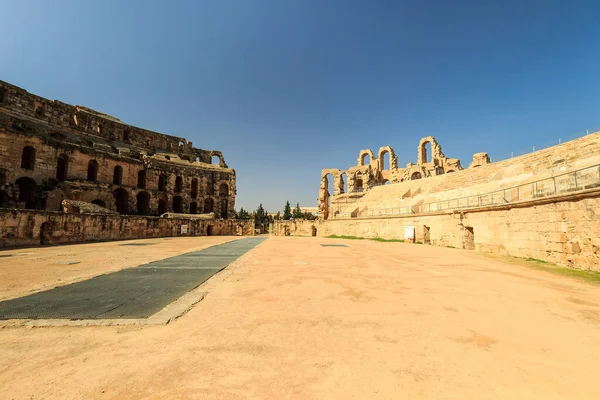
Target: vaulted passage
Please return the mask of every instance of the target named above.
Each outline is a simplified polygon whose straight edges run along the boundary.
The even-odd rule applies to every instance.
[[[19,202],[24,202],[24,208],[29,209],[35,209],[37,206],[37,186],[36,182],[32,179],[27,177],[22,177],[15,182],[19,189]]]
[[[173,199],[173,205],[172,203],[174,213],[184,213],[183,200],[181,196],[175,196]]]
[[[97,181],[98,168],[98,164],[96,160],[90,160],[88,164],[87,175],[87,180],[93,182]]]
[[[168,210],[166,201],[161,199],[158,203],[158,214],[161,215],[167,212]]]
[[[113,184],[119,185],[123,184],[122,183],[123,168],[122,167],[117,165],[117,166],[114,167],[113,174]]]
[[[34,148],[30,146],[27,146],[23,148],[21,160],[21,169],[34,170],[36,152]]]
[[[128,197],[129,197],[128,193],[125,189],[121,188],[120,188],[116,190],[115,190],[114,194],[116,205],[117,212],[121,214],[129,214]]]
[[[59,181],[63,181],[67,180],[68,174],[68,156],[64,153],[59,155],[57,162],[56,179]]]
[[[204,202],[204,213],[210,213],[214,211],[214,202],[212,198],[206,198]]]
[[[197,214],[198,208],[197,204],[196,202],[192,202],[190,205],[190,214]]]
[[[137,207],[138,215],[149,215],[150,211],[150,195],[148,192],[144,191],[137,194]]]

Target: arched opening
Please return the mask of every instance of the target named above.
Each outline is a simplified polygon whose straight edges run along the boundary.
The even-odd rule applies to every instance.
[[[105,202],[99,199],[96,199],[91,202],[91,203],[99,206],[105,208],[106,206]]]
[[[191,182],[191,198],[193,199],[197,198],[198,186],[198,180],[197,178],[193,178]]]
[[[371,160],[371,158],[369,154],[368,153],[364,153],[361,157],[361,161],[360,165],[369,165]]]
[[[446,173],[446,174],[450,173],[454,173],[456,171],[452,170],[448,170]]]
[[[228,218],[228,201],[225,197],[224,199],[221,199],[220,206],[221,214],[221,218],[226,219]]]
[[[161,191],[165,191],[167,186],[167,177],[163,175],[161,175],[159,176],[158,185],[158,190]]]
[[[129,210],[128,209],[128,193],[125,189],[121,188],[114,190],[114,196],[116,205],[116,209],[118,213],[123,214],[128,214]]]
[[[212,236],[214,233],[214,229],[212,225],[208,225],[210,226],[207,226],[207,236]]]
[[[428,141],[422,144],[422,161],[423,163],[427,163],[431,162],[432,158],[432,147],[431,143]]]
[[[175,192],[180,193],[182,192],[183,186],[183,180],[181,176],[177,176],[175,182]]]
[[[229,192],[229,188],[227,184],[226,183],[222,183],[219,188],[219,195],[224,196],[228,196]]]
[[[200,162],[201,160],[199,156],[197,156],[195,160],[196,162]]]
[[[67,180],[68,172],[68,156],[63,153],[58,156],[56,174],[56,178],[57,180],[62,182]]]
[[[158,214],[161,215],[167,212],[168,210],[166,201],[161,199],[158,203]]]
[[[37,186],[36,182],[32,179],[27,177],[21,177],[15,181],[19,188],[19,202],[24,202],[24,208],[29,209],[35,209],[37,205]]]
[[[312,229],[312,236],[315,237],[317,236],[317,229],[313,224]]]
[[[383,183],[385,185],[389,185],[390,183],[391,182],[387,179],[385,179]]]
[[[210,178],[207,178],[206,189],[206,193],[209,195],[214,195],[214,179]]]
[[[359,173],[356,173],[355,177],[354,190],[356,192],[362,192],[363,190],[363,184],[362,175],[359,171]]]
[[[123,168],[122,167],[117,165],[117,166],[114,167],[113,176],[113,184],[119,185],[123,184],[122,183]]]
[[[190,205],[190,214],[197,214],[198,210],[197,203],[195,202],[191,202]]]
[[[0,190],[0,208],[8,208],[9,204],[9,199],[10,201],[8,194],[4,191]]]
[[[129,141],[130,139],[130,131],[129,129],[125,129],[123,133],[123,141]]]
[[[146,172],[145,170],[141,170],[137,172],[139,173],[138,174],[137,187],[140,188],[144,189],[146,186]]]
[[[40,244],[43,245],[51,244],[52,234],[52,227],[50,222],[46,221],[40,227]]]
[[[436,175],[443,175],[444,173],[444,168],[442,167],[436,167]]]
[[[176,213],[184,213],[183,200],[181,196],[175,196],[173,199],[172,208],[173,206],[173,212]]]
[[[211,158],[211,164],[218,165],[220,165],[221,160],[219,156],[217,155],[213,155]]]
[[[390,170],[391,166],[390,155],[388,150],[385,150],[381,152],[379,157],[380,161],[380,169],[383,170]],[[387,169],[386,167],[387,164]]]
[[[214,202],[212,198],[206,198],[204,202],[204,213],[209,213],[213,212],[214,208]]]
[[[91,182],[95,182],[97,180],[98,168],[98,164],[96,160],[90,160],[88,163],[87,176],[87,180]]]
[[[33,170],[34,168],[35,160],[35,156],[36,152],[34,148],[30,146],[25,146],[22,151],[21,164],[21,168],[24,169],[29,170]]]
[[[171,157],[167,155],[163,156],[165,157],[165,159],[170,161],[171,159]]]
[[[150,196],[148,192],[144,191],[143,192],[139,192],[137,195],[137,207],[138,215],[149,215],[150,211]]]
[[[422,174],[419,172],[414,172],[411,176],[411,180],[415,180],[420,179],[422,178]]]
[[[189,156],[185,155],[180,157],[181,159],[186,161],[191,162],[191,160]]]

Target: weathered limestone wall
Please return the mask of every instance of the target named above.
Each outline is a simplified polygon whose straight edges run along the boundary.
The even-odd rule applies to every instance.
[[[365,218],[337,219],[322,221],[275,221],[273,235],[285,235],[286,227],[290,235],[312,236],[345,235],[371,238],[404,239],[404,226],[415,226],[415,240],[433,245],[472,249],[479,251],[504,254],[519,257],[531,257],[573,268],[600,271],[600,191],[596,190],[578,194],[549,198],[517,204],[465,210],[461,212],[450,212],[380,218]]]
[[[129,216],[114,214],[107,215],[91,214],[74,214],[33,210],[0,209],[0,247],[84,242],[179,236],[232,235],[254,236],[254,220],[207,220],[196,218],[172,218]],[[187,233],[182,233],[183,225],[187,226]]]

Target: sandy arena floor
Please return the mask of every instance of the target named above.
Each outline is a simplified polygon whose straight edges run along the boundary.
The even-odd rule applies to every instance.
[[[244,256],[241,263],[216,275],[205,284],[206,298],[174,323],[156,326],[23,328],[7,327],[0,329],[0,399],[450,399],[600,399],[598,368],[600,364],[600,286],[493,259],[468,251],[419,245],[313,238],[272,237]],[[96,274],[197,249],[228,238],[189,238],[168,240],[152,246],[119,247],[117,243],[90,244],[14,251],[35,253],[41,263],[14,264],[20,257],[0,258],[0,295],[4,298]],[[55,265],[56,256],[91,260],[87,264]],[[349,247],[321,247],[322,243],[345,244]]]

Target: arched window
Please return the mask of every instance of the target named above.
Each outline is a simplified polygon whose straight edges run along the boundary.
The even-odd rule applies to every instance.
[[[183,186],[183,180],[181,176],[177,176],[175,182],[175,192],[179,193],[182,192]]]
[[[226,198],[222,198],[224,199],[221,199],[220,210],[221,208],[221,218],[226,219],[228,218],[228,201]]]
[[[32,170],[34,169],[35,159],[36,152],[34,148],[30,146],[27,146],[23,148],[21,161],[21,168],[24,169],[28,170]]]
[[[194,200],[197,196],[198,190],[198,180],[197,178],[193,178],[191,182],[191,196]]]
[[[19,202],[23,202],[26,209],[35,209],[37,205],[38,201],[37,196],[37,186],[36,182],[32,179],[27,177],[23,177],[16,180],[15,182],[19,189]]]
[[[165,191],[167,186],[167,177],[163,175],[161,175],[159,176],[158,185],[158,190],[161,191]]]
[[[167,203],[166,201],[161,199],[158,203],[158,211],[159,215],[161,215],[167,212]]]
[[[212,198],[206,198],[204,202],[204,213],[209,213],[213,212],[214,208],[214,202]]]
[[[148,192],[144,191],[143,191],[137,194],[137,207],[138,215],[148,215],[150,211],[150,196]]]
[[[229,192],[229,188],[227,184],[226,183],[222,183],[219,188],[219,195],[224,196],[228,196]]]
[[[361,157],[361,165],[369,165],[371,160],[371,158],[369,154],[368,153],[364,153]]]
[[[221,159],[218,155],[213,155],[211,158],[211,164],[218,165],[220,165]]]
[[[190,205],[190,214],[197,214],[198,208],[197,209],[197,204],[196,202],[192,202]]]
[[[98,164],[96,160],[91,160],[88,162],[87,179],[89,181],[94,182],[97,180],[98,168]]]
[[[123,171],[122,167],[117,165],[117,166],[114,167],[113,178],[113,184],[120,185],[122,184],[122,177]]]
[[[182,213],[184,212],[183,201],[182,197],[180,196],[175,196],[173,199],[173,209],[174,213]]]
[[[114,194],[116,205],[117,212],[121,214],[128,214],[129,210],[128,203],[128,193],[125,189],[121,188],[120,188],[116,190],[115,189]]]
[[[443,175],[444,173],[444,168],[442,167],[436,167],[436,175]]]
[[[130,139],[130,130],[127,128],[126,128],[123,133],[123,141],[129,141]]]
[[[138,176],[137,187],[142,189],[146,187],[146,174],[145,170],[142,170],[138,171]]]
[[[56,179],[61,182],[67,180],[68,174],[68,156],[63,153],[59,155],[57,162]]]
[[[419,172],[414,172],[411,176],[411,180],[415,180],[420,179],[422,178],[422,174]]]

